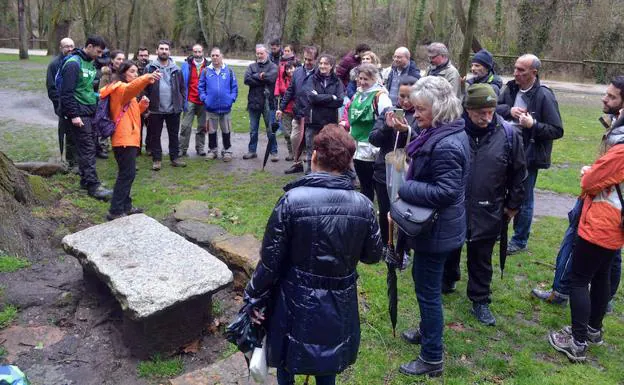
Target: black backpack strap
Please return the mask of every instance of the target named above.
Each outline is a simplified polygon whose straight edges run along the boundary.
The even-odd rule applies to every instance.
[[[620,201],[621,207],[621,222],[620,226],[624,229],[624,199],[619,184],[616,184],[615,187],[618,197]]]

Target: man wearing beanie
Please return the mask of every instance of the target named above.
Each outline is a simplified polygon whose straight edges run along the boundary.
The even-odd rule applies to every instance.
[[[514,79],[508,82],[501,92],[496,110],[505,120],[514,124],[521,132],[526,156],[527,172],[527,177],[525,181],[525,198],[519,213],[514,219],[514,234],[508,245],[508,253],[512,254],[526,250],[529,237],[533,214],[534,200],[534,189],[539,169],[546,169],[550,167],[553,140],[561,138],[564,133],[557,101],[552,90],[540,83],[538,72],[541,66],[541,62],[535,55],[526,54],[521,56],[516,60],[514,70]]]
[[[493,58],[490,52],[484,49],[480,49],[474,56],[471,63],[471,73],[475,76],[467,80],[468,85],[485,83],[490,85],[494,90],[497,96],[499,95],[503,84],[502,79],[494,73],[493,64],[494,66]]]
[[[464,102],[464,112],[465,130],[469,137],[471,152],[468,183],[466,187],[465,198],[467,225],[467,262],[468,272],[467,295],[473,304],[472,312],[481,323],[494,326],[496,321],[489,308],[491,297],[490,285],[492,278],[492,253],[497,237],[501,232],[504,221],[509,221],[518,211],[524,197],[524,181],[526,173],[525,155],[521,136],[512,126],[495,113],[497,102],[497,97],[492,87],[487,84],[476,84],[469,87]],[[446,260],[442,288],[443,293],[449,293],[455,290],[455,283],[460,277],[460,247]]]

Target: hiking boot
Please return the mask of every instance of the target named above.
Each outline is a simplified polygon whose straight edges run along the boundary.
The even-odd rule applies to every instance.
[[[154,161],[152,166],[152,170],[157,171],[161,170],[161,161]]]
[[[291,154],[290,154],[284,158],[286,159],[284,160],[288,161],[292,161],[294,160],[294,156]]]
[[[561,294],[554,290],[542,290],[537,288],[533,288],[531,292],[532,295],[539,299],[551,304],[559,305],[563,306],[567,305],[568,300],[568,296]]]
[[[407,342],[411,344],[421,344],[422,336],[422,335],[419,328],[412,328],[414,329],[409,329],[405,331],[401,334],[402,338]]]
[[[114,214],[109,212],[108,214],[107,212],[106,218],[108,221],[112,221],[119,218],[127,216],[127,214],[125,213]]]
[[[456,291],[456,282],[448,283],[443,281],[442,283],[441,290],[442,294],[448,294],[452,293]]]
[[[270,158],[272,162],[278,162],[279,160],[278,154],[276,153],[272,154],[270,154]]]
[[[586,360],[586,354],[588,347],[587,343],[580,343],[576,341],[572,335],[568,334],[563,331],[551,332],[548,337],[551,345],[554,349],[566,355],[571,362],[582,362]]]
[[[208,154],[204,151],[200,150],[198,152],[197,150],[197,155],[203,157],[204,157]]]
[[[222,151],[222,158],[223,162],[229,162],[231,161],[233,157],[232,152],[228,151]]]
[[[206,154],[205,155],[207,160],[212,160],[217,159],[218,155],[217,154],[217,150],[211,150]]]
[[[284,171],[285,174],[290,174],[299,173],[303,172],[303,164],[301,163],[296,163],[291,166],[291,167]]]
[[[426,375],[430,377],[437,377],[442,375],[443,371],[443,364],[442,362],[434,364],[426,363],[419,357],[418,359],[402,365],[400,366],[399,371],[400,372],[407,375]]]
[[[245,154],[244,153],[243,158],[244,160],[248,160],[250,159],[257,158],[257,153],[253,152],[249,152]]]
[[[98,187],[88,192],[88,195],[98,200],[105,201],[105,202],[109,201],[112,197],[113,192],[112,191],[107,189],[100,185]]]
[[[510,255],[511,255],[522,252],[527,250],[527,247],[521,247],[517,245],[513,244],[509,244],[507,248],[507,254]]]
[[[486,303],[481,304],[477,303],[473,303],[473,308],[472,306],[471,312],[474,314],[478,321],[487,326],[493,326],[496,324],[496,320],[491,311],[488,304]]]
[[[171,166],[174,167],[185,167],[188,165],[183,161],[181,161],[177,159],[175,159],[171,161]]]
[[[145,211],[141,208],[135,207],[134,206],[125,212],[126,215],[133,215],[142,213]]]
[[[188,155],[187,151],[180,151],[179,153],[179,157],[188,157]]]
[[[588,325],[587,339],[587,343],[598,346],[602,345],[604,343],[602,330],[595,329]],[[569,325],[560,330],[565,333],[573,337],[572,327]]]
[[[96,157],[102,159],[107,159],[109,158],[108,154],[109,153],[105,151],[101,151],[96,153]]]

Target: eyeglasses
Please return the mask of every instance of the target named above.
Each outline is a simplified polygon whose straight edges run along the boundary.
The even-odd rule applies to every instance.
[[[434,59],[439,56],[441,55],[437,54],[435,55],[428,55],[428,59],[430,60]]]

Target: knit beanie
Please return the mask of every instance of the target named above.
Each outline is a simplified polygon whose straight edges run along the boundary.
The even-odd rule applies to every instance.
[[[464,107],[467,109],[476,109],[496,107],[497,105],[497,97],[495,92],[491,85],[483,83],[471,85],[467,90],[466,97],[464,103]]]
[[[492,70],[493,66],[493,57],[491,53],[484,49],[482,49],[476,53],[473,58],[471,62],[472,63],[477,63],[482,65],[489,70]]]

